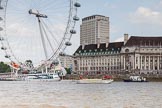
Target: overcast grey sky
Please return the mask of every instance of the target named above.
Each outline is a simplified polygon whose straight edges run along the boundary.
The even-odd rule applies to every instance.
[[[162,0],[78,0],[81,4],[81,8],[79,8],[78,13],[81,19],[82,18],[92,15],[97,14],[106,16],[110,17],[110,38],[111,42],[118,41],[122,41],[123,39],[123,34],[126,33],[133,36],[162,36]],[[79,35],[80,28],[81,20],[80,20],[76,27],[77,31],[77,34],[73,36],[72,41],[73,45],[69,48],[68,47],[67,51],[69,54],[73,54],[78,47],[79,45],[80,33]],[[3,51],[0,51],[1,56],[0,60],[4,60],[4,58],[2,55]],[[64,25],[61,25],[60,23],[60,27]],[[20,5],[16,5],[17,7]]]

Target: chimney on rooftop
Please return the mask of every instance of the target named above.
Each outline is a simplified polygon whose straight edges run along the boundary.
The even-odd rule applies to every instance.
[[[85,45],[85,41],[84,41],[81,46],[82,46],[82,50],[84,50]]]
[[[128,40],[129,36],[128,34],[124,34],[124,46]]]
[[[109,44],[110,43],[106,42],[106,48],[108,48]]]
[[[101,47],[100,46],[100,38],[97,38],[97,48]]]

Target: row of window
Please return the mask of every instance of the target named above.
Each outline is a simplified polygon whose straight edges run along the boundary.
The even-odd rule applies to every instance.
[[[80,74],[85,75],[91,75],[102,74],[100,75],[109,74],[120,74],[122,72],[118,70],[111,70],[109,71],[87,71],[89,72],[85,71],[80,71]]]
[[[115,49],[113,48],[109,49],[106,49],[107,52],[112,52],[108,50],[110,50],[115,51],[113,50],[117,50],[118,53],[120,50],[120,48]],[[92,52],[92,50],[86,51],[88,50],[84,50],[84,53],[88,52]],[[100,49],[101,53],[103,50],[104,49]],[[96,52],[97,52],[97,49],[93,50]],[[81,53],[81,51],[78,52]]]
[[[153,63],[153,62],[155,63],[160,62],[158,63],[162,63],[162,56],[161,58],[159,57],[153,57],[155,58],[151,57],[149,58],[148,56],[144,57],[143,55],[142,60],[142,64],[144,64],[146,60],[146,64],[148,62]],[[138,62],[138,60],[141,61],[141,57],[136,57],[136,65]]]
[[[160,48],[156,49],[158,48],[154,49],[153,48],[149,49],[151,48],[143,49],[145,48],[141,49],[141,50],[146,51],[159,51],[157,50],[161,51],[162,49]],[[149,45],[149,47],[150,47],[150,46]]]
[[[109,67],[80,67],[80,70],[84,70],[82,71],[87,70],[116,70],[120,69],[120,66],[111,66]]]
[[[88,59],[88,58],[81,59],[80,62],[80,63],[83,62],[87,62],[85,63],[90,62],[94,62],[97,61],[95,62],[101,61],[99,62],[103,61],[107,62],[114,61],[119,61],[120,60],[119,56],[114,56],[107,58],[104,57],[106,56],[100,58],[96,58],[94,59],[93,57]]]
[[[89,65],[93,66],[98,65],[96,66],[101,65],[108,65],[109,67],[109,65],[113,66],[116,65],[120,65],[120,63],[119,59],[112,59],[114,60],[110,59],[106,60],[107,59],[102,59],[102,62],[100,58],[100,60],[96,59],[98,60],[84,60],[80,61],[80,66],[91,66]]]
[[[84,55],[82,56],[89,55],[98,55],[111,54],[119,54],[119,51],[111,51],[107,52],[98,52],[86,53],[79,53],[81,54],[76,53],[76,55]]]

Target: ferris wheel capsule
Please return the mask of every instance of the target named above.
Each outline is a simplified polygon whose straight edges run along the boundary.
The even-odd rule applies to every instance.
[[[0,17],[0,21],[4,20],[2,19],[4,18]]]
[[[63,52],[60,52],[59,54],[60,56],[64,56],[67,55]]]
[[[72,34],[76,34],[76,30],[70,30],[71,35]]]
[[[0,10],[4,9],[1,5],[0,7]]]
[[[73,5],[76,7],[81,7],[81,4],[77,2]]]
[[[79,17],[77,16],[75,16],[74,15],[73,20],[78,21],[79,21]]]
[[[5,55],[5,58],[10,58],[10,55]]]
[[[3,31],[3,29],[4,28],[0,27],[0,31]]]
[[[7,48],[2,46],[1,48],[2,50],[6,50]]]
[[[71,46],[72,44],[72,43],[68,41],[68,42],[65,43],[66,46]]]
[[[52,64],[57,65],[59,64],[59,61],[58,60],[54,60],[52,63]]]
[[[5,39],[2,37],[0,37],[0,41],[3,41]]]

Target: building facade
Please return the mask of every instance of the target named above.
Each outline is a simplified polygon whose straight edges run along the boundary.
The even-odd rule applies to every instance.
[[[119,74],[121,72],[120,69],[120,63],[121,63],[120,59],[120,55],[121,47],[123,46],[124,42],[114,42],[116,43],[112,43],[106,44],[107,43],[99,44],[90,44],[83,47],[84,46],[80,46],[76,52],[75,51],[74,58],[74,71],[79,73],[80,74],[96,75],[97,74]]]
[[[130,38],[122,48],[121,52],[121,70],[123,70],[123,72],[135,73],[136,74],[158,75],[162,75],[162,37],[147,37],[131,36]]]
[[[72,68],[73,66],[73,57],[68,55],[64,55],[66,56],[59,56],[59,61],[60,59],[61,65],[65,68]]]
[[[79,73],[80,74],[87,74],[91,75],[100,74],[121,75],[130,74],[140,74],[148,76],[154,76],[154,77],[158,76],[162,76],[162,37],[149,37],[131,36],[128,40],[128,35],[125,35],[125,41],[123,42],[118,42],[106,44],[107,43],[101,44],[91,44],[83,46],[81,45],[74,54],[74,71]]]
[[[86,17],[82,19],[82,23],[80,27],[80,44],[83,45],[93,44],[102,43],[108,43],[109,41],[109,17],[107,17],[100,15],[95,15],[87,17]]]

